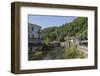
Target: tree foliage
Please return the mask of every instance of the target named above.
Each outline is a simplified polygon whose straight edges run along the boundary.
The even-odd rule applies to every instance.
[[[42,30],[42,38],[45,39],[46,39],[47,36],[51,42],[52,41],[53,41],[57,39],[56,32],[55,30],[57,29],[59,31],[60,37],[60,41],[64,41],[64,37],[67,36],[77,36],[82,40],[86,40],[87,38],[88,33],[87,35],[88,27],[88,18],[86,17],[77,17],[77,18],[72,21],[73,22],[62,24],[61,26],[57,27],[56,26],[45,28]]]

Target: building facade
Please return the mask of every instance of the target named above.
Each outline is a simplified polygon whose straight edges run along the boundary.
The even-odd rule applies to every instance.
[[[39,44],[41,41],[41,27],[37,25],[29,23],[28,26],[28,43],[31,44]]]

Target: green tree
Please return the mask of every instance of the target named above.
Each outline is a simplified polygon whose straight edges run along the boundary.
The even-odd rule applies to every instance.
[[[64,37],[67,36],[76,36],[81,37],[79,38],[83,40],[87,39],[88,25],[88,18],[86,17],[77,17],[77,18],[72,21],[73,22],[62,24],[61,26],[57,27],[53,26],[53,27],[44,28],[42,31],[42,36],[43,40],[46,39],[47,36],[51,42],[52,41],[56,39],[55,29],[56,31],[56,29],[59,30],[60,37],[60,41],[64,41]]]

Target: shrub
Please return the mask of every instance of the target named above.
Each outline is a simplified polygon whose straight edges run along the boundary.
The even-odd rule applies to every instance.
[[[67,59],[72,59],[81,58],[85,58],[87,56],[83,53],[85,52],[83,52],[77,48],[75,47],[66,47],[62,55],[62,58]]]

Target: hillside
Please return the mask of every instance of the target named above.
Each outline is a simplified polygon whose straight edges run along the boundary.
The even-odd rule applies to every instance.
[[[87,38],[88,24],[88,18],[86,17],[79,17],[74,20],[72,22],[63,24],[58,27],[55,26],[53,27],[44,28],[42,31],[42,37],[44,41],[46,38],[49,38],[50,42],[51,41],[58,39],[55,37],[59,36],[60,40],[63,41],[64,41],[64,37],[67,36],[77,36],[82,40],[86,40]]]

